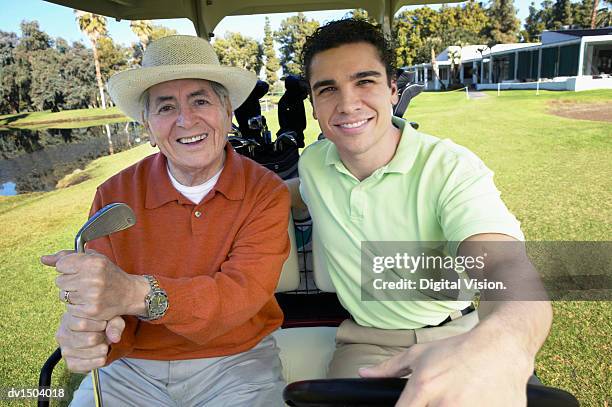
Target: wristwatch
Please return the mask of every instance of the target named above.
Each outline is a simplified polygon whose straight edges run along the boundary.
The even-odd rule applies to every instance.
[[[164,316],[169,306],[168,297],[166,291],[161,288],[157,280],[152,276],[148,275],[144,275],[150,286],[150,290],[145,299],[145,308],[147,312],[147,315],[143,317],[138,317],[142,320],[147,321],[157,320]]]

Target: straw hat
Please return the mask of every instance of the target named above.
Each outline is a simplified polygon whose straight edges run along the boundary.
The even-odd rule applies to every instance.
[[[228,90],[232,108],[236,109],[244,102],[256,84],[257,78],[255,73],[239,68],[220,65],[216,53],[209,42],[199,37],[182,35],[176,35],[162,38],[151,43],[147,48],[143,56],[142,67],[119,72],[111,77],[108,82],[108,91],[116,105],[129,117],[141,122],[143,107],[140,99],[144,91],[157,84],[168,81],[179,79],[203,79],[220,83]]]

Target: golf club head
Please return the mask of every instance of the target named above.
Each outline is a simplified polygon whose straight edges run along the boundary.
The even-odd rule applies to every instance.
[[[96,239],[128,228],[132,226],[136,223],[136,219],[134,213],[130,207],[123,203],[112,203],[97,211],[81,228],[75,238],[75,250],[80,253],[84,252],[85,243]]]

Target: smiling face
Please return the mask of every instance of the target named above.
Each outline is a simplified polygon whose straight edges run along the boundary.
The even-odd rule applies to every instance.
[[[228,100],[224,101],[216,94],[208,81],[196,79],[182,79],[160,83],[148,89],[148,112],[145,122],[151,137],[167,160],[172,175],[183,185],[198,185],[211,178],[223,165],[226,137],[231,128],[231,107]]]
[[[399,132],[391,123],[392,105],[398,101],[396,82],[389,83],[384,66],[375,47],[367,42],[358,42],[343,45],[315,54],[310,65],[310,82],[314,114],[324,135],[336,145],[340,156],[345,164],[350,160],[375,158],[382,154],[391,158],[399,139]]]

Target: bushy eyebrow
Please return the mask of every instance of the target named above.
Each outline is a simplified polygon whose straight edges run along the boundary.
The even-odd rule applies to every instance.
[[[368,77],[381,77],[383,76],[381,72],[373,70],[367,71],[361,71],[351,75],[350,78],[352,80],[362,79]],[[336,84],[335,80],[330,79],[328,80],[323,80],[315,82],[312,88],[313,92],[319,88],[326,86],[331,86]]]
[[[172,96],[160,96],[155,98],[155,102],[154,106],[157,106],[164,102],[174,100],[176,99]]]
[[[189,94],[188,97],[191,98],[199,96],[210,96],[210,92],[204,89],[199,89]]]
[[[312,87],[312,89],[313,91],[318,89],[319,88],[326,86],[334,85],[336,83],[335,80],[323,80],[321,81],[317,81]]]
[[[371,71],[366,71],[358,72],[350,76],[351,80],[360,79],[367,77],[382,77],[382,73],[378,71],[370,70]]]
[[[188,96],[189,99],[200,96],[210,96],[210,92],[204,89],[199,89],[190,93]],[[160,96],[155,99],[155,106],[157,106],[162,103],[167,101],[171,101],[177,99],[173,96]]]

